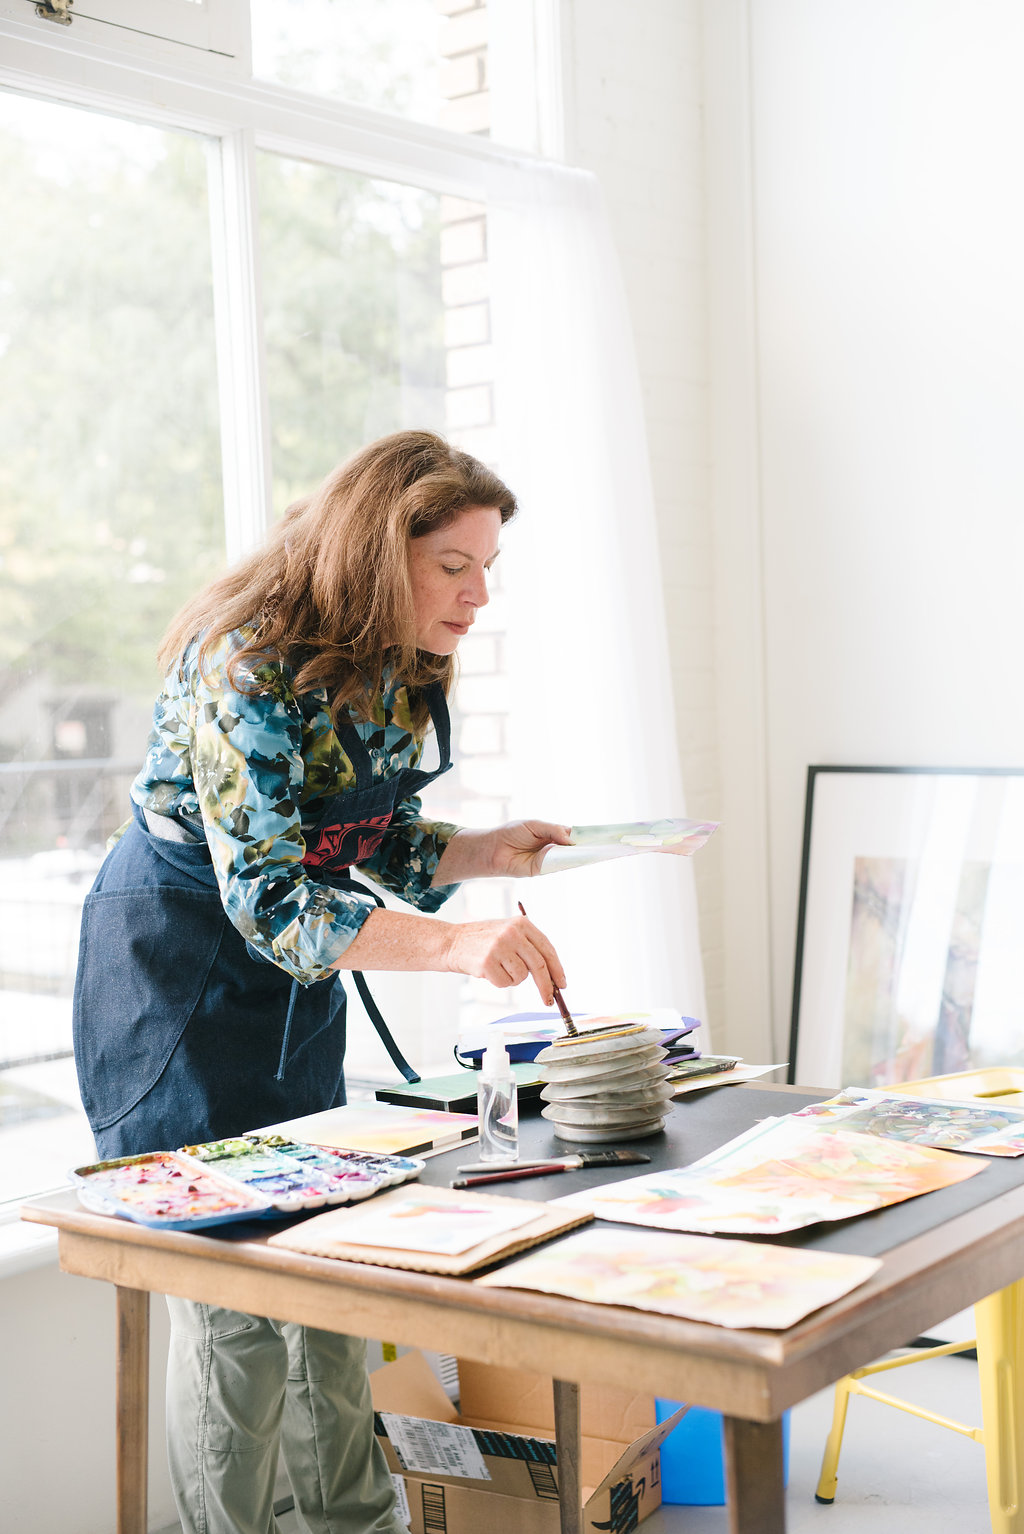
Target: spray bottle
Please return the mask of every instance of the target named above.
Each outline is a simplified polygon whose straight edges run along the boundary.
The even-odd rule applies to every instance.
[[[489,1162],[514,1161],[518,1153],[517,1085],[507,1048],[500,1034],[487,1043],[483,1056],[477,1086],[480,1160]]]

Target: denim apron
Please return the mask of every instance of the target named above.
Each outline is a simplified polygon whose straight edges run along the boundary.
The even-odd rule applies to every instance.
[[[346,994],[338,976],[303,986],[251,948],[225,915],[206,838],[179,840],[153,835],[139,806],[133,806],[133,820],[104,862],[84,904],[74,1003],[74,1044],[80,1087],[100,1155],[105,1159],[224,1137],[344,1103]],[[339,739],[355,770],[355,786],[332,797],[316,823],[302,828],[307,850],[303,863],[316,880],[369,895],[345,871],[377,851],[397,805],[450,768],[450,722],[442,688],[437,683],[425,691],[439,746],[439,766],[430,771],[407,767],[375,783],[370,754],[350,720],[338,724]]]

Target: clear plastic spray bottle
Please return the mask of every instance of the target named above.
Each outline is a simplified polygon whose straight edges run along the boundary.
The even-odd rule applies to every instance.
[[[479,1133],[479,1151],[481,1161],[514,1161],[518,1153],[517,1084],[503,1039],[499,1037],[488,1043],[483,1055],[477,1086]]]

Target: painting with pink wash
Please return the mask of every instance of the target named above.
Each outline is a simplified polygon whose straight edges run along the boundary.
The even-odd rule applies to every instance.
[[[556,1200],[557,1205],[586,1210],[597,1218],[664,1229],[727,1234],[775,1234],[823,1221],[844,1219],[957,1183],[986,1170],[986,1162],[965,1159],[949,1152],[826,1127],[792,1116],[765,1120],[692,1166],[608,1184]]]
[[[620,1305],[735,1328],[784,1329],[866,1281],[882,1265],[879,1259],[696,1236],[636,1231],[607,1231],[596,1229],[571,1236],[476,1280],[477,1285],[533,1289],[601,1304]]]
[[[270,1126],[254,1126],[254,1130],[264,1134],[279,1134],[291,1139],[317,1145],[390,1154],[414,1153],[456,1144],[477,1134],[478,1126],[476,1115],[415,1108],[376,1102],[364,1102],[335,1108]]]

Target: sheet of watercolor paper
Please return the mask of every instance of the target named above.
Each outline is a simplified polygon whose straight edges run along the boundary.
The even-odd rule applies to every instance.
[[[492,1198],[481,1199],[468,1192],[453,1200],[450,1190],[442,1190],[443,1197],[434,1197],[431,1188],[412,1189],[407,1195],[392,1194],[381,1204],[370,1203],[346,1214],[345,1225],[338,1230],[339,1238],[347,1243],[416,1252],[458,1255],[487,1240],[517,1229],[537,1219],[537,1207],[522,1200],[517,1208],[511,1199],[498,1206]]]
[[[373,1102],[347,1105],[270,1126],[253,1126],[262,1134],[278,1133],[295,1140],[320,1145],[388,1154],[396,1154],[436,1146],[451,1146],[476,1133],[477,1116]]]
[[[830,1127],[793,1116],[766,1120],[690,1167],[629,1179],[556,1199],[556,1204],[585,1210],[605,1220],[698,1232],[772,1234],[857,1215],[957,1183],[985,1169],[985,1163],[969,1161],[947,1152]]]
[[[1024,1153],[1024,1109],[991,1105],[977,1100],[959,1102],[942,1099],[928,1099],[850,1087],[831,1099],[799,1110],[795,1116],[821,1123],[841,1124],[844,1129],[932,1147],[993,1156],[1016,1156]]]
[[[567,846],[552,846],[544,855],[540,873],[549,874],[612,859],[652,852],[691,856],[703,846],[718,827],[719,823],[677,819],[663,819],[651,821],[570,827],[571,843]]]
[[[785,1067],[786,1062],[769,1065],[749,1065],[741,1063],[731,1069],[701,1074],[689,1074],[685,1070],[678,1072],[670,1070],[667,1079],[673,1090],[673,1096],[677,1097],[712,1087],[729,1084],[737,1084],[758,1078],[775,1070]]]
[[[881,1265],[879,1259],[725,1240],[712,1237],[596,1229],[571,1236],[475,1281],[482,1286],[535,1289],[596,1303],[620,1305],[735,1328],[784,1329],[866,1281]]]

